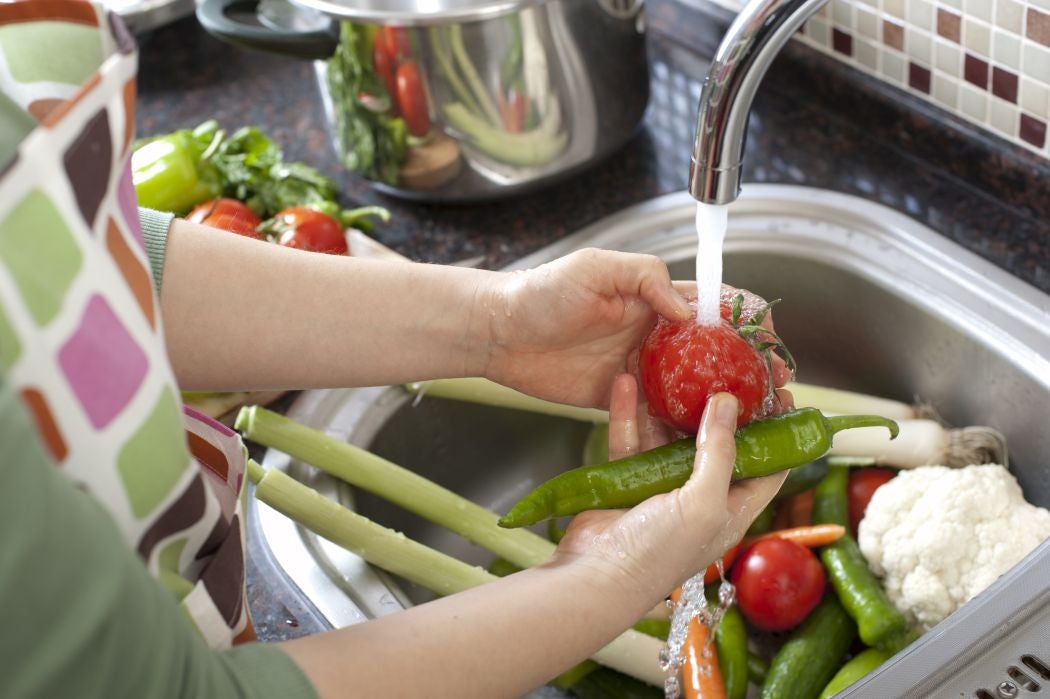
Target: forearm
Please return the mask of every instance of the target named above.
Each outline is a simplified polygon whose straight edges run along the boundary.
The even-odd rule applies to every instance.
[[[468,591],[380,619],[319,636],[288,642],[284,649],[305,672],[322,698],[342,696],[351,685],[357,696],[499,697],[520,697],[605,646],[645,613],[654,603],[645,593],[630,592],[610,573],[574,564],[541,566]]]
[[[479,301],[496,273],[443,266],[367,260],[293,250],[211,230],[176,219],[169,234],[161,298],[167,345],[178,381],[186,390],[235,390],[395,384],[415,379],[474,375],[483,371],[489,318]]]

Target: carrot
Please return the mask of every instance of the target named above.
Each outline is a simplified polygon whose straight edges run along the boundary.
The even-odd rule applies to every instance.
[[[723,572],[727,574],[731,565],[735,560],[742,545],[738,543],[726,551],[722,559]],[[711,584],[721,579],[716,564],[711,564],[705,572],[703,581],[705,585]]]
[[[838,524],[820,524],[776,530],[745,540],[746,545],[765,539],[774,538],[789,540],[810,548],[822,547],[840,539],[846,532],[845,528]]]
[[[690,621],[688,631],[682,649],[685,662],[680,670],[683,695],[684,699],[726,699],[725,687],[718,662],[718,658],[708,625],[694,617]],[[677,602],[681,594],[681,587],[672,592],[672,600]]]

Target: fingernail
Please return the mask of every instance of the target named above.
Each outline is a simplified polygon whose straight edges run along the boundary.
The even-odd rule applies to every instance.
[[[724,393],[719,393],[711,400],[714,404],[712,407],[714,420],[717,425],[731,429],[735,429],[737,420],[738,410],[738,401],[732,394]]]
[[[674,305],[679,316],[683,319],[689,318],[693,313],[692,309],[684,298],[676,291],[672,289],[671,293],[673,298]]]

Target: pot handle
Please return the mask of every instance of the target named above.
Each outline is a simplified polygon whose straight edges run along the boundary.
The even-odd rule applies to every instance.
[[[196,14],[199,22],[208,33],[230,44],[244,48],[269,52],[309,60],[323,60],[332,57],[338,44],[338,24],[332,20],[326,29],[307,31],[271,28],[257,23],[246,23],[230,17],[230,11],[257,16],[258,0],[204,0],[197,7]]]

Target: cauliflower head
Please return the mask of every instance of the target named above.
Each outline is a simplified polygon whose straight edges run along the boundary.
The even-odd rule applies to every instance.
[[[988,464],[954,468],[930,465],[903,471],[875,491],[858,529],[858,543],[873,572],[882,579],[888,595],[904,614],[928,630],[982,591],[1050,536],[1050,511],[1027,503],[1014,476],[1002,465]]]

